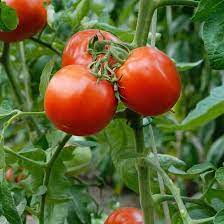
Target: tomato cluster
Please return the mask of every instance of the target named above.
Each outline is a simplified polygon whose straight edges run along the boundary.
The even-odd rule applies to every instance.
[[[118,209],[111,213],[107,219],[104,224],[144,224],[142,211],[136,208],[131,208],[132,207],[128,208],[122,208]]]
[[[70,39],[64,49],[62,60],[62,69],[57,72],[50,82],[45,95],[45,110],[49,119],[53,122],[55,126],[61,130],[74,135],[84,136],[94,134],[106,127],[113,117],[116,111],[117,105],[117,101],[114,90],[113,85],[106,80],[100,79],[89,69],[89,65],[93,63],[93,56],[89,53],[88,48],[90,41],[96,38],[100,41],[105,41],[119,42],[117,38],[108,32],[96,30],[85,30],[77,33]],[[155,48],[149,47],[141,47],[132,51],[124,63],[118,68],[114,70],[114,75],[116,79],[121,100],[132,110],[144,116],[154,116],[162,114],[170,110],[174,105],[180,96],[181,86],[179,75],[173,62],[167,55]],[[109,56],[108,60],[110,65],[111,58]],[[104,56],[100,53],[100,59]]]
[[[19,23],[16,29],[12,31],[8,32],[0,32],[0,40],[4,41],[5,42],[14,42],[23,40],[31,37],[43,29],[46,24],[47,20],[47,12],[44,6],[44,0],[5,0],[5,3],[9,6],[16,10],[17,15],[19,20]],[[48,0],[47,3],[51,2]]]
[[[57,72],[51,80],[46,91],[45,98],[45,110],[49,119],[53,122],[55,126],[61,130],[74,135],[83,136],[94,134],[106,127],[112,119],[116,111],[117,105],[117,100],[115,96],[113,86],[107,80],[99,80],[94,76],[91,73],[88,66],[92,61],[92,57],[88,52],[88,43],[96,34],[100,40],[104,38],[108,40],[118,40],[114,36],[106,32],[97,30],[84,30],[86,31],[81,31],[76,34],[70,39],[65,47],[62,59],[62,64],[63,68]]]

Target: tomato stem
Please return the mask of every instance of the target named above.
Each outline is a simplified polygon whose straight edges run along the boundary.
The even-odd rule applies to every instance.
[[[51,172],[54,164],[61,152],[63,148],[68,141],[71,137],[72,136],[67,134],[58,145],[58,146],[55,151],[53,155],[49,161],[48,160],[47,165],[45,169],[45,173],[43,183],[43,187],[44,185],[47,189],[49,184]],[[45,205],[46,201],[47,191],[42,195],[40,205],[39,222],[40,224],[44,224],[45,214]]]

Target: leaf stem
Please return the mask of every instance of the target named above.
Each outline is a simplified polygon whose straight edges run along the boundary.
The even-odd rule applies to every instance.
[[[180,189],[177,187],[175,185],[163,169],[154,162],[153,159],[148,158],[144,160],[150,167],[159,173],[162,177],[166,185],[169,189],[175,199],[176,202],[180,212],[180,214],[182,218],[183,224],[192,224],[192,220],[188,213],[186,208],[181,197],[180,193]]]
[[[54,164],[61,152],[63,148],[67,142],[71,137],[72,136],[67,134],[58,145],[58,146],[55,151],[53,155],[49,161],[48,161],[46,166],[45,169],[45,173],[43,183],[43,187],[44,185],[47,189],[49,184],[51,172]],[[44,224],[45,214],[44,216],[45,210],[45,205],[47,193],[46,191],[42,196],[41,198],[40,207],[39,222],[40,224]]]
[[[47,48],[58,55],[61,56],[62,53],[55,48],[50,44],[44,41],[43,41],[40,39],[33,37],[31,37],[30,40],[32,40],[32,41],[37,43]]]
[[[3,148],[5,152],[6,153],[10,154],[16,157],[17,157],[17,158],[22,160],[33,164],[42,168],[46,166],[47,165],[43,162],[38,162],[23,156],[18,153],[14,152],[13,150],[8,147],[4,146]]]

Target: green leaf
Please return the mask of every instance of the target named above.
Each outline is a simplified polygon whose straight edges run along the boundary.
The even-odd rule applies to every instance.
[[[15,113],[16,111],[11,108],[10,103],[6,100],[4,100],[0,105],[0,119],[2,119],[11,115]]]
[[[216,140],[211,146],[208,152],[207,157],[207,161],[215,165],[216,166],[222,165],[220,164],[222,163],[224,156],[224,136],[222,136]]]
[[[182,122],[181,124],[176,126],[171,127],[169,128],[174,128],[182,130],[190,130],[209,122],[210,121],[216,118],[224,113],[224,85],[217,87],[212,90],[209,96],[204,99],[197,104],[196,108],[191,111],[188,115]]]
[[[220,7],[220,4],[224,1],[222,0],[200,0],[200,1],[194,16],[193,15],[193,20],[196,21],[202,22],[206,20],[215,10],[216,8]]]
[[[220,211],[215,215],[213,222],[215,224],[220,224],[224,223],[224,209]]]
[[[219,184],[224,185],[224,167],[221,167],[216,171],[215,176],[216,179]]]
[[[22,224],[22,221],[16,209],[15,203],[10,191],[6,182],[5,181],[0,184],[0,194],[2,209],[4,217],[6,218],[9,223],[18,224]]]
[[[17,15],[16,10],[10,7],[3,2],[0,3],[1,8],[0,15],[1,21],[4,25],[6,29],[4,30],[6,31],[10,31],[16,29],[17,26],[19,22]]]
[[[66,168],[66,174],[70,176],[77,176],[77,175],[82,173],[83,175],[87,168],[89,167],[92,156],[92,155],[91,151],[89,147],[78,147],[68,146],[64,148],[63,151],[69,151],[69,158],[65,161],[63,162]],[[70,152],[72,152],[72,156],[71,157]]]
[[[77,28],[80,24],[83,18],[88,14],[90,5],[90,0],[81,0],[79,4],[77,6],[75,12],[71,14],[72,22],[72,26],[73,30],[77,29]]]
[[[55,62],[55,57],[53,57],[51,61],[48,63],[46,65],[43,71],[40,79],[40,83],[39,87],[40,95],[41,99],[43,99],[45,94],[45,92],[47,88],[48,84],[50,80],[51,74],[52,76],[52,72]]]
[[[221,3],[221,0],[219,5],[217,5],[216,9],[206,21],[203,28],[203,39],[208,53],[208,57],[210,62],[210,64],[213,69],[220,70],[224,69],[224,40],[223,36],[224,28],[224,13],[223,15],[224,7],[224,2],[222,1]]]
[[[197,175],[205,172],[209,170],[214,170],[216,169],[214,165],[210,163],[206,162],[204,163],[195,165],[189,169],[187,171],[188,174]]]
[[[76,222],[74,220],[78,218],[79,220],[80,221],[76,223],[78,223],[83,224],[90,223],[90,214],[86,205],[87,204],[91,202],[91,200],[85,193],[86,189],[84,187],[80,186],[76,185],[78,186],[73,186],[71,189],[72,199],[71,203],[70,201],[68,216],[67,219],[69,223],[73,224],[73,223],[75,224]]]
[[[187,63],[183,62],[178,62],[177,61],[176,66],[179,72],[180,70],[181,72],[190,70],[194,68],[195,67],[199,66],[203,61],[204,60],[198,60],[200,61],[192,62],[187,62],[189,63],[185,62]]]
[[[209,189],[205,196],[207,200],[207,201],[216,211],[220,211],[220,210],[224,209],[224,190],[220,189]]]
[[[181,160],[176,157],[170,155],[164,154],[158,154],[158,158],[159,158],[160,165],[164,170],[168,170],[171,166],[173,166],[176,168],[180,168],[178,169],[184,168],[186,167],[186,163],[185,162]],[[150,153],[150,158],[154,158],[155,157],[153,153]]]

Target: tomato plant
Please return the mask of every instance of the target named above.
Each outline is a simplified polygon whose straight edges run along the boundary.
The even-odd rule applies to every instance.
[[[0,40],[7,42],[11,42],[20,41],[31,37],[43,29],[46,24],[47,20],[47,14],[46,10],[44,6],[43,0],[37,0],[33,1],[25,0],[5,0],[6,4],[16,10],[17,15],[19,19],[19,23],[17,28],[15,30],[8,32],[0,32]]]
[[[129,223],[160,224],[224,224],[224,203],[224,136],[223,132],[224,118],[224,86],[223,71],[224,67],[223,22],[224,4],[222,0],[109,0],[58,0],[44,1],[7,0],[0,2],[0,38],[1,42],[0,99],[0,222],[6,224],[38,223],[43,224],[124,224]]]

